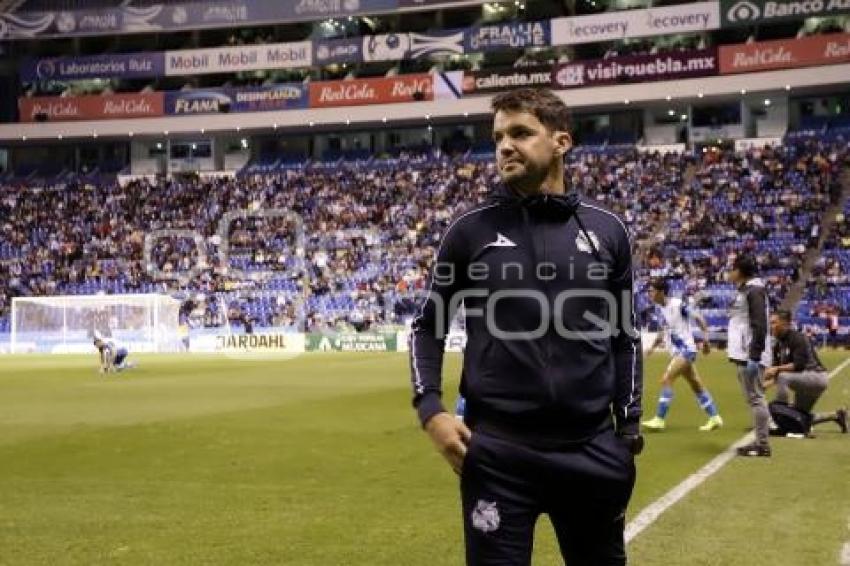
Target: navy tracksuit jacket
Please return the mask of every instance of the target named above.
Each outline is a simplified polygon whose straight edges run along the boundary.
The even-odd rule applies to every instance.
[[[631,248],[626,226],[615,214],[575,194],[520,197],[503,185],[487,201],[455,217],[442,236],[432,273],[429,294],[413,323],[410,344],[411,371],[415,405],[422,423],[442,410],[441,380],[444,340],[461,292],[466,316],[467,345],[464,356],[461,392],[467,400],[465,419],[471,428],[535,448],[550,449],[583,443],[614,425],[619,432],[637,434],[641,412],[642,366],[639,334],[631,328],[634,320]],[[504,339],[499,333],[532,333],[524,339]],[[610,321],[615,322],[612,334],[597,335]],[[565,338],[564,330],[578,337]]]

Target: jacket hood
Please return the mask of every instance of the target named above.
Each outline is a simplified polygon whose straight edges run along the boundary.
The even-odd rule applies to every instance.
[[[543,217],[567,220],[577,215],[581,200],[577,191],[571,190],[564,194],[557,194],[539,193],[527,196],[520,195],[504,183],[500,183],[488,197],[487,201],[491,203],[518,206],[526,209],[530,212]]]

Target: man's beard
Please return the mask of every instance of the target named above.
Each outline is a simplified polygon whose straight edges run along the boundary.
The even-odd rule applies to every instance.
[[[504,182],[513,189],[524,194],[531,194],[539,192],[548,174],[547,170],[528,166],[527,161],[522,164],[524,171],[510,176],[503,177]]]

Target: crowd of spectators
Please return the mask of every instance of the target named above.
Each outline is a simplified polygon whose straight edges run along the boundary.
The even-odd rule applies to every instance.
[[[435,156],[401,156],[390,165],[345,163],[278,170],[226,179],[133,180],[124,186],[113,183],[0,187],[0,331],[8,327],[9,298],[21,295],[168,292],[185,299],[183,316],[199,325],[216,326],[236,321],[245,326],[277,326],[312,329],[362,329],[402,322],[416,310],[441,231],[460,209],[483,200],[499,179],[492,161]],[[567,171],[570,186],[623,216],[637,246],[649,245],[638,273],[641,282],[649,275],[666,274],[720,326],[732,292],[724,271],[737,252],[755,253],[774,303],[780,302],[798,276],[806,251],[818,242],[821,215],[835,194],[832,180],[846,157],[829,146],[801,144],[787,147],[677,155],[639,153],[635,148],[571,154]],[[847,263],[826,257],[813,280],[837,287],[847,283]],[[846,220],[833,240],[841,247],[848,236]]]
[[[424,273],[440,228],[462,205],[481,198],[496,177],[492,165],[456,163],[445,159],[381,171],[365,168],[286,172],[237,179],[152,181],[141,178],[128,184],[76,185],[48,187],[4,186],[0,194],[0,309],[8,310],[10,296],[102,292],[142,292],[183,291],[186,296],[240,295],[254,299],[269,299],[258,292],[277,291],[275,305],[261,325],[293,315],[291,297],[306,297],[310,319],[327,324],[327,314],[344,319],[352,310],[369,309],[363,316],[372,317],[387,305],[379,305],[377,297],[424,287]],[[220,322],[222,310],[240,311],[239,302],[205,300],[205,321]]]
[[[691,159],[686,189],[672,196],[664,232],[655,234],[646,257],[645,268],[647,273],[672,277],[697,306],[702,308],[711,328],[719,331],[725,325],[726,311],[734,296],[734,288],[726,281],[727,267],[738,253],[747,252],[755,257],[774,309],[779,306],[792,286],[798,281],[808,251],[816,249],[821,235],[823,212],[838,198],[840,170],[847,165],[848,152],[837,144],[827,144],[810,139],[788,146],[756,148],[743,152],[709,150]],[[841,297],[829,296],[833,305]]]
[[[676,268],[685,277],[703,286],[710,283],[721,283],[719,266],[727,265],[730,255],[744,251],[755,255],[775,299],[798,277],[805,252],[820,227],[820,218],[829,203],[830,193],[827,181],[832,166],[827,155],[817,152],[797,154],[792,148],[758,148],[741,154],[716,151],[706,153],[697,165],[690,187],[675,198],[667,238],[677,254]]]
[[[835,343],[843,320],[850,318],[850,201],[837,215],[833,230],[823,243],[823,252],[814,264],[797,314],[812,327],[826,328],[825,341]]]

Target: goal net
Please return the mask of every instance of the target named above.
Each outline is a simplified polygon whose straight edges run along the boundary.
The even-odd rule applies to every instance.
[[[10,352],[80,353],[91,352],[93,338],[95,331],[136,352],[166,352],[179,350],[179,335],[178,331],[180,301],[166,295],[156,294],[135,294],[131,295],[80,295],[37,297],[17,297],[12,299]]]

